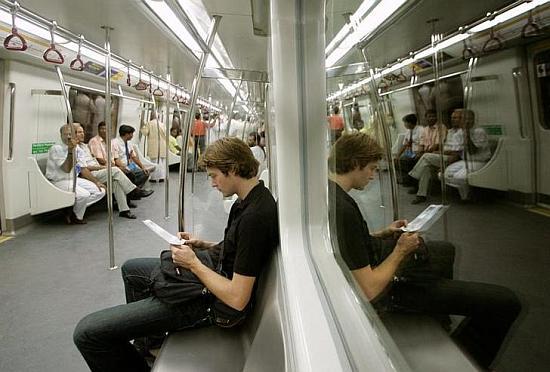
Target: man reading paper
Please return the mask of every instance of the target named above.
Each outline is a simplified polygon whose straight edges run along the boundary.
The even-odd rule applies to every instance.
[[[520,312],[521,306],[515,294],[508,289],[496,285],[453,280],[454,246],[447,242],[433,242],[425,243],[417,233],[404,232],[400,229],[408,224],[406,220],[395,221],[383,230],[371,233],[356,203],[347,192],[353,189],[362,190],[375,177],[382,154],[382,148],[371,138],[362,132],[342,136],[332,147],[329,159],[329,204],[331,229],[335,234],[339,253],[367,298],[379,310],[405,312],[415,312],[433,315],[437,318],[448,318],[448,314],[462,315],[466,317],[453,333],[453,338],[462,345],[484,368],[488,368],[496,356],[509,329]]]

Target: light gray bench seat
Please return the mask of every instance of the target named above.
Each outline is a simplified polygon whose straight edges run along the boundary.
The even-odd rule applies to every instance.
[[[226,372],[243,371],[281,372],[285,370],[285,356],[279,298],[279,278],[278,274],[279,266],[279,252],[272,259],[268,268],[260,278],[256,294],[256,306],[243,324],[232,329],[226,329],[213,326],[170,333],[163,344],[154,364],[153,372],[179,372],[184,371],[203,372],[222,371]]]
[[[401,314],[394,313],[385,315],[383,322],[403,356],[413,371],[434,372],[444,371],[449,372],[457,372],[480,371],[473,361],[466,355],[434,318],[416,314]]]

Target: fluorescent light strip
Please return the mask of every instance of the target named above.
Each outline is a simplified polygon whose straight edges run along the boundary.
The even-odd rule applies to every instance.
[[[327,57],[325,63],[326,67],[331,67],[341,59],[359,42],[364,39],[373,32],[387,19],[404,4],[408,0],[382,0],[367,14],[353,31],[347,35],[337,47],[333,49],[331,53]],[[365,9],[371,9],[366,4],[362,11]]]
[[[519,16],[539,6],[550,2],[550,0],[534,0],[529,3],[523,3],[495,17],[495,20],[488,20],[473,27],[466,32],[455,35],[447,39],[436,45],[435,50],[433,47],[429,47],[415,54],[413,58],[409,58],[399,63],[393,65],[383,70],[375,76],[375,79],[384,76],[418,60],[425,58],[432,55],[437,51],[443,50],[468,38],[474,34],[481,32],[502,23]],[[333,94],[327,98],[327,101],[334,99],[346,94],[360,86],[370,81],[368,78],[363,81],[347,87]]]

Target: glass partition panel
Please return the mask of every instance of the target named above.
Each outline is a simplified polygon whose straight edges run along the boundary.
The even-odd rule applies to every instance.
[[[371,82],[368,73],[350,78],[345,76],[331,77],[327,82],[328,146],[331,150],[329,184],[330,220],[335,253],[350,282],[366,302],[364,312],[391,351],[394,341],[409,364],[420,370],[441,370],[431,361],[417,356],[438,353],[425,343],[406,344],[408,330],[421,326],[429,337],[439,337],[442,344],[461,346],[452,352],[439,355],[447,366],[453,365],[459,370],[493,369],[514,371],[528,365],[538,369],[548,364],[545,340],[550,333],[543,316],[550,305],[544,293],[549,262],[546,242],[550,188],[548,163],[550,136],[545,120],[546,81],[548,74],[548,35],[542,31],[550,22],[550,6],[544,2],[495,2],[469,7],[449,4],[448,9],[428,9],[440,22],[425,26],[426,32],[410,26],[427,20],[419,15],[428,2],[420,2],[418,7],[383,31],[373,40],[363,41],[367,49],[385,52],[374,57],[374,76]],[[396,214],[410,222],[426,209],[435,216],[417,235],[404,233],[397,244],[385,228]],[[391,203],[391,163],[396,167],[397,203]],[[409,45],[413,49],[396,54],[398,47],[389,40]],[[347,63],[364,62],[354,54],[343,59]],[[393,340],[385,339],[377,314]],[[359,140],[360,133],[367,133],[372,139]],[[404,258],[392,262],[397,252],[402,252]],[[449,22],[449,14],[456,15],[456,23]],[[432,204],[443,205],[441,209],[428,207]],[[385,149],[391,149],[391,162]]]

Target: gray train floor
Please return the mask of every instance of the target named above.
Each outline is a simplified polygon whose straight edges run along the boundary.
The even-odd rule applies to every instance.
[[[17,237],[0,245],[0,315],[0,372],[40,371],[88,371],[87,367],[72,342],[72,332],[79,319],[90,312],[124,302],[123,284],[120,278],[120,270],[109,271],[108,237],[105,206],[91,207],[87,214],[88,224],[81,226],[65,226],[59,216],[39,216],[33,225],[19,233]],[[550,355],[546,351],[550,349],[550,299],[547,294],[550,280],[547,275],[550,262],[548,218],[509,204],[483,200],[477,203],[461,204],[456,202],[456,196],[450,195],[452,205],[446,216],[449,227],[448,238],[459,247],[455,276],[460,279],[494,283],[509,287],[517,293],[525,308],[496,366],[497,371],[543,371],[550,363]],[[164,183],[147,185],[156,191],[151,197],[137,202],[137,220],[127,220],[114,216],[116,264],[120,265],[127,259],[135,257],[157,257],[166,246],[139,221],[148,217],[172,232],[177,230],[177,173],[170,175],[170,219],[164,220]],[[218,240],[222,238],[227,215],[223,210],[221,194],[209,186],[204,173],[198,173],[195,194],[186,199],[186,225],[192,226],[195,234],[209,240]],[[355,195],[369,206],[369,225],[382,225],[381,213],[372,213],[381,204],[372,191]],[[401,216],[412,219],[428,204],[409,205],[413,197],[400,187]],[[444,235],[442,225],[438,222],[426,236],[431,239],[442,239]],[[389,208],[380,208],[386,215]],[[375,183],[369,187],[379,187]]]
[[[21,232],[14,238],[0,245],[0,315],[0,372],[41,371],[89,371],[72,341],[72,332],[79,319],[92,311],[124,303],[124,292],[119,270],[109,270],[108,230],[105,204],[90,207],[86,214],[88,225],[65,225],[60,215],[39,216],[33,225]],[[165,220],[164,183],[148,183],[147,187],[155,190],[154,195],[136,202],[138,208],[132,210],[139,218],[135,220],[123,219],[114,214],[115,248],[116,264],[120,265],[127,259],[137,257],[156,257],[168,246],[140,222],[144,219],[151,219],[170,231],[177,232],[177,173],[172,172],[170,176],[170,219]],[[207,240],[221,240],[227,216],[223,209],[221,194],[210,186],[206,179],[206,173],[197,173],[195,195],[186,199],[186,226],[193,226],[193,233]]]

